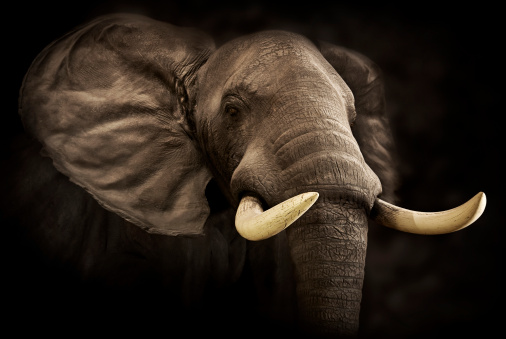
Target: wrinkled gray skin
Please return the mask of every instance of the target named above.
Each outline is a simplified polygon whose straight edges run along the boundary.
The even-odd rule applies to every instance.
[[[367,214],[375,198],[381,191],[379,179],[366,164],[349,126],[355,119],[354,100],[349,88],[309,40],[289,33],[267,32],[239,39],[222,47],[198,73],[196,124],[197,137],[215,170],[215,176],[223,187],[229,187],[231,198],[236,202],[243,192],[253,192],[264,200],[267,206],[273,206],[297,194],[309,191],[320,192],[320,200],[302,220],[287,230],[287,236],[295,271],[299,315],[306,326],[319,330],[341,333],[357,332],[367,237]],[[238,113],[227,114],[227,105],[235,107]]]
[[[357,335],[367,242],[368,214],[376,197],[392,201],[395,180],[390,152],[391,140],[384,112],[383,90],[378,70],[369,60],[358,54],[324,42],[313,42],[299,35],[281,31],[266,31],[238,38],[216,49],[201,32],[187,31],[137,16],[112,16],[99,19],[95,33],[87,26],[71,33],[70,37],[88,30],[95,34],[91,45],[82,36],[67,44],[93,46],[108,42],[97,55],[87,51],[60,52],[58,43],[33,65],[23,87],[20,111],[26,130],[40,141],[53,162],[24,151],[22,180],[13,188],[20,196],[30,190],[41,199],[36,202],[25,201],[41,221],[31,227],[45,252],[73,265],[84,277],[114,285],[133,285],[147,277],[167,288],[180,288],[184,304],[190,308],[215,287],[222,293],[244,279],[252,279],[260,312],[263,316],[316,335]],[[239,236],[233,227],[234,209],[244,193],[259,196],[267,209],[297,194],[311,191],[320,193],[318,201],[303,217],[285,231],[268,240],[250,243]],[[155,218],[144,222],[143,215],[151,215],[149,208],[156,204],[156,211],[169,211],[174,196],[181,197],[191,190],[196,191],[178,206],[204,205],[204,190],[210,204],[193,215],[204,215],[204,223],[185,221],[184,213],[167,224],[179,224],[160,231]],[[170,43],[141,35],[141,47],[123,40],[137,21],[147,24],[181,36]],[[144,160],[123,163],[124,155],[115,154],[115,149],[128,150],[138,147],[147,159],[156,158],[159,148],[172,147],[159,152],[170,159],[169,165],[157,166],[163,159],[143,166]],[[147,107],[152,110],[147,119],[167,108],[171,115],[156,119],[161,131],[150,134],[150,124],[135,120],[142,110],[134,107]],[[162,187],[183,187],[192,172],[200,173],[188,189],[151,199],[145,192],[163,192]],[[175,176],[176,184],[149,184],[154,175],[144,175],[152,168],[165,168],[163,178]],[[101,128],[122,114],[128,115],[128,127],[101,134]],[[146,131],[154,141],[150,144],[140,137],[142,148],[128,138],[138,130]],[[123,84],[115,73],[108,78],[108,70],[124,62],[127,66],[119,71],[129,79]],[[156,139],[166,130],[181,139]],[[191,41],[192,47],[174,46],[180,41]],[[55,60],[67,62],[67,66],[54,66]],[[204,182],[199,189],[192,186],[194,182]],[[89,192],[100,204],[95,203],[85,191]],[[87,137],[77,137],[84,129]],[[133,184],[127,180],[142,177]],[[130,213],[134,206],[142,211]],[[201,169],[191,170],[198,163]],[[66,175],[76,184],[68,183]],[[27,178],[37,174],[37,180]]]

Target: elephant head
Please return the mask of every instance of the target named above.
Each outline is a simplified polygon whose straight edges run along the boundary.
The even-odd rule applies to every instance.
[[[283,31],[265,31],[237,38],[217,48],[210,37],[195,29],[177,27],[141,16],[122,14],[101,17],[76,29],[54,42],[40,53],[26,75],[21,92],[19,111],[26,130],[39,140],[56,168],[88,192],[105,208],[148,232],[166,236],[196,236],[205,234],[210,208],[204,192],[211,179],[215,180],[231,206],[237,208],[236,224],[238,232],[250,241],[258,241],[283,234],[288,241],[296,286],[297,314],[302,328],[315,333],[348,335],[357,333],[366,252],[368,217],[380,224],[413,233],[432,234],[452,232],[467,226],[479,217],[486,205],[483,192],[457,209],[435,213],[413,212],[392,205],[396,180],[391,151],[392,141],[386,117],[382,78],[377,66],[360,54],[325,42],[310,40],[300,35]]]

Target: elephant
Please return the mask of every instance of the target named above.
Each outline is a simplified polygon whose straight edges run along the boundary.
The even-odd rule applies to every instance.
[[[412,211],[394,205],[399,182],[395,166],[395,147],[386,112],[384,86],[381,71],[375,63],[357,51],[283,30],[266,30],[238,37],[217,46],[212,37],[199,29],[176,26],[138,14],[117,13],[101,16],[77,27],[44,48],[29,67],[20,90],[19,115],[27,135],[19,138],[10,167],[16,177],[5,185],[10,218],[17,220],[44,256],[59,263],[88,285],[108,291],[120,290],[158,298],[163,306],[158,322],[176,323],[185,317],[217,319],[219,311],[242,324],[250,323],[246,315],[257,316],[254,321],[314,336],[356,336],[358,332],[369,220],[400,231],[421,234],[442,234],[457,231],[473,223],[484,212],[486,201],[483,191],[457,208],[433,213]]]

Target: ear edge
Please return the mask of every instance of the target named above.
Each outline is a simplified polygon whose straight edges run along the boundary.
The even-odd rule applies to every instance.
[[[352,130],[366,162],[379,177],[384,191],[379,195],[384,200],[394,203],[399,199],[395,193],[399,184],[397,169],[397,162],[394,141],[387,115],[382,71],[378,65],[370,59],[359,52],[324,41],[319,40],[317,44],[321,53],[348,85],[354,95],[357,117]]]

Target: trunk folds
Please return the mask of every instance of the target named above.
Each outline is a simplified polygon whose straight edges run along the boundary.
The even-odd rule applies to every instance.
[[[306,214],[287,230],[291,254],[295,269],[299,317],[303,330],[321,335],[333,335],[352,336],[358,332],[360,306],[364,274],[364,270],[367,242],[367,216],[363,207],[358,204],[342,201],[335,203],[324,201],[314,205]]]

